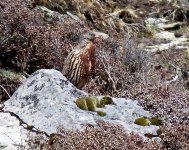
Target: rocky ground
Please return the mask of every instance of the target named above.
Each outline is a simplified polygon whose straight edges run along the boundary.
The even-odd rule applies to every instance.
[[[38,1],[22,0],[2,0],[0,4],[0,103],[0,118],[0,149],[104,149],[181,149],[185,150],[189,149],[189,61],[189,2],[185,0],[153,0],[131,1],[107,0],[103,1],[83,0],[76,1],[58,0],[50,1],[42,0]],[[88,83],[81,89],[77,89],[58,71],[62,71],[65,59],[71,50],[80,48],[84,37],[89,31],[102,38],[96,45],[96,59],[95,70]],[[92,111],[79,109],[75,102],[79,97],[92,96],[100,99],[105,95],[111,96],[116,105],[108,105],[102,108],[96,108]],[[148,123],[142,126],[136,123],[136,118],[142,118]],[[154,125],[149,118],[155,117],[162,122]],[[97,114],[105,115],[104,117]]]

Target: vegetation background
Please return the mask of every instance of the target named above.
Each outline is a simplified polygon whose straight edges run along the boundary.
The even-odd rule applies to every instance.
[[[140,1],[120,0],[51,0],[1,0],[0,4],[0,84],[1,88],[0,93],[0,102],[2,103],[9,98],[22,82],[24,75],[30,74],[39,69],[44,68],[53,68],[61,71],[63,67],[65,59],[69,52],[81,42],[84,34],[93,31],[103,32],[109,35],[109,39],[104,39],[96,45],[96,66],[94,74],[91,79],[82,89],[92,95],[106,95],[130,98],[134,100],[138,100],[143,107],[154,115],[162,119],[161,132],[159,135],[162,139],[161,143],[152,142],[154,141],[146,142],[136,134],[129,135],[123,131],[122,126],[116,126],[106,123],[99,123],[99,128],[87,127],[85,132],[70,132],[63,129],[59,132],[63,132],[67,135],[64,138],[54,134],[49,140],[42,137],[44,136],[32,137],[28,142],[33,149],[37,148],[48,149],[100,149],[104,148],[109,149],[172,149],[176,150],[185,149],[189,149],[189,54],[188,49],[180,49],[174,48],[164,51],[149,52],[145,51],[145,46],[154,45],[160,43],[166,43],[169,41],[155,39],[154,34],[161,31],[155,26],[148,28],[145,20],[150,17],[167,19],[171,23],[180,22],[183,24],[178,27],[171,29],[175,36],[182,36],[189,37],[189,2],[186,0],[144,0]],[[42,6],[48,7],[47,12]],[[173,81],[173,78],[178,75],[177,79]],[[50,10],[54,11],[53,14]]]

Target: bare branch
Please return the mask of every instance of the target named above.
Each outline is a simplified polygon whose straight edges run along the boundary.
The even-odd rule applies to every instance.
[[[107,78],[111,81],[112,85],[114,91],[116,91],[115,81],[114,80],[111,75],[110,70],[109,64],[105,64],[105,58],[106,57],[102,56],[103,60],[102,58],[102,63],[107,74],[109,78]]]
[[[11,96],[10,95],[5,88],[1,85],[0,86],[5,92],[8,96],[10,99]]]

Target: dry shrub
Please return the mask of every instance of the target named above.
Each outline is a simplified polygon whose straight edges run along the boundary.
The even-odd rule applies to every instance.
[[[19,86],[21,83],[21,81],[13,79],[12,79],[5,77],[0,76],[0,87],[1,85],[0,90],[0,103],[8,99],[9,99],[9,95],[11,96]]]
[[[51,135],[49,140],[42,144],[38,144],[38,147],[41,147],[41,149],[53,150],[54,149],[71,149],[75,150],[82,149],[116,149],[125,150],[127,149],[132,150],[141,149],[156,150],[161,148],[161,146],[155,142],[144,142],[142,138],[139,136],[135,134],[131,133],[130,135],[126,133],[122,126],[116,125],[112,125],[108,123],[100,122],[98,122],[98,127],[91,127],[87,126],[84,130],[85,131],[68,131],[64,129],[60,129],[59,134],[53,134]],[[32,145],[32,143],[36,146],[38,142],[37,142],[33,139],[30,140],[30,145]]]
[[[47,0],[33,0],[35,1],[35,5],[42,5],[48,7],[49,9],[58,11],[64,14],[67,10],[68,11],[77,16],[83,21],[84,21],[86,25],[90,27],[99,31],[105,32],[109,34],[113,32],[118,32],[120,33],[127,30],[128,25],[134,24],[140,27],[144,20],[137,17],[138,13],[137,15],[134,10],[129,7],[128,7],[131,2],[127,1],[122,2],[120,1],[103,1],[99,0],[93,1],[74,0],[70,1],[71,0],[55,0],[51,1]],[[141,32],[143,32],[142,29]]]
[[[174,124],[174,125],[168,127],[164,127],[164,129],[162,129],[163,133],[161,137],[162,139],[164,149],[179,150],[188,150],[189,148],[189,126],[187,125],[178,124]]]
[[[123,38],[120,34],[116,34],[112,38],[108,40],[104,40],[97,44],[96,49],[96,56],[97,60],[96,65],[95,77],[92,78],[91,82],[86,85],[83,89],[87,91],[89,93],[93,95],[103,95],[122,96],[126,96],[126,93],[129,93],[128,88],[132,84],[139,83],[139,80],[143,79],[147,70],[149,63],[149,56],[146,52],[141,49],[138,48],[136,43],[134,41],[133,37],[132,37],[128,34],[126,34],[126,36],[124,40],[121,39]]]
[[[125,78],[124,77],[125,70],[126,70],[119,56],[120,56],[121,49],[120,49],[118,41],[115,40],[117,39],[112,40],[108,39],[110,40],[104,40],[99,43],[98,44],[96,47],[96,62],[95,75],[92,79],[90,83],[85,86],[84,89],[94,95],[108,94],[109,95],[117,95],[118,90],[121,90],[122,83],[121,79]]]
[[[167,82],[174,78],[177,72],[171,66],[175,66],[182,69],[184,67],[182,62],[187,60],[184,60],[184,51],[173,50],[169,51],[158,53],[159,56],[154,56],[151,61],[152,67],[147,74],[146,83],[141,80],[137,83],[136,82],[130,86],[128,91],[129,96],[133,99],[137,99],[142,106],[147,110],[151,112],[155,116],[157,116],[163,120],[163,133],[161,136],[164,149],[188,149],[188,145],[189,141],[188,134],[189,112],[188,110],[189,106],[189,94],[187,90],[185,90],[182,77],[178,75],[178,79],[172,82]]]
[[[147,94],[145,92],[138,97],[140,104],[142,104],[144,107],[155,115],[158,116],[164,120],[164,124],[174,123],[187,124],[189,123],[189,111],[187,111],[187,110],[189,106],[189,94],[181,93],[171,90],[166,91],[168,95],[165,98],[164,96],[161,91],[160,91],[155,88],[148,92]]]
[[[189,4],[187,0],[170,0],[172,1],[166,0],[156,1],[142,0],[144,1],[132,0],[134,1],[130,1],[130,5],[136,10],[137,8],[138,15],[142,17],[142,18],[147,17],[151,17],[164,18],[168,19],[172,21],[187,21],[189,18]],[[139,13],[139,12],[143,12],[144,13]]]
[[[27,71],[29,74],[41,68],[55,68],[59,70],[62,70],[64,60],[71,48],[78,44],[80,40],[82,31],[86,30],[84,25],[70,18],[65,16],[61,16],[57,13],[53,14],[51,19],[49,20],[45,14],[36,8],[32,8],[32,4],[31,1],[17,0],[13,1],[10,0],[6,1],[1,1],[0,4],[1,17],[0,18],[0,31],[1,35],[0,40],[0,51],[1,67],[6,68],[6,67],[14,70],[23,71]]]
[[[137,45],[137,41],[133,38],[137,38],[138,37],[133,37],[127,33],[125,33],[125,41],[124,43],[125,51],[123,58],[124,63],[127,68],[128,71],[132,73],[135,72],[142,72],[146,70],[147,68],[147,66],[149,62],[149,54],[148,56],[147,52],[136,46]]]
[[[187,90],[185,90],[183,80],[181,76],[178,76],[177,80],[171,82],[173,79],[177,74],[175,70],[171,67],[169,66],[177,66],[178,68],[183,66],[179,66],[179,61],[183,61],[183,56],[178,54],[173,51],[169,52],[161,53],[160,57],[156,58],[156,56],[152,58],[155,61],[151,61],[152,68],[146,73],[146,80],[142,80],[142,77],[139,77],[140,81],[138,83],[136,82],[130,86],[128,91],[129,96],[133,99],[137,99],[142,106],[147,110],[148,110],[156,116],[158,116],[164,120],[164,124],[174,123],[187,124],[189,121],[189,112],[185,110],[189,107],[189,95]],[[174,60],[176,59],[177,61]]]
[[[0,103],[8,99],[25,79],[25,77],[21,74],[14,72],[13,72],[9,70],[0,69]]]

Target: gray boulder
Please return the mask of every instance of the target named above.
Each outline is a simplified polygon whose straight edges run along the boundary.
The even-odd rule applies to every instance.
[[[53,70],[42,69],[32,74],[17,90],[9,100],[5,102],[4,110],[13,112],[18,115],[21,119],[29,125],[32,125],[36,128],[49,134],[56,132],[58,127],[63,127],[66,129],[75,130],[77,129],[82,130],[86,124],[90,124],[96,126],[96,120],[106,121],[115,124],[120,124],[124,126],[125,130],[129,133],[133,131],[143,136],[146,133],[151,133],[155,134],[158,127],[151,125],[145,127],[134,124],[135,119],[139,117],[151,117],[150,113],[146,111],[135,101],[123,98],[113,98],[113,100],[116,105],[106,105],[105,108],[97,108],[102,111],[107,113],[105,117],[98,116],[96,112],[88,111],[79,109],[76,105],[75,102],[77,98],[86,96],[88,94],[78,89],[69,82],[59,71]],[[98,97],[99,99],[102,97]]]
[[[55,70],[47,70],[43,69],[36,72],[31,75],[17,90],[9,100],[4,103],[5,105],[4,110],[13,112],[30,125],[32,125],[40,130],[42,130],[50,134],[51,133],[56,132],[57,126],[63,125],[67,128],[71,129],[79,125],[79,120],[73,120],[75,118],[79,118],[79,114],[74,112],[77,111],[77,107],[75,105],[74,100],[79,97],[85,96],[87,94],[79,90],[75,87],[59,72]],[[90,124],[90,118],[89,120],[84,120]],[[78,121],[78,125],[77,122],[75,122]]]

